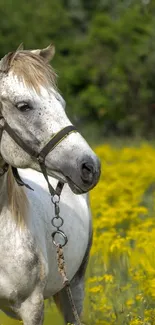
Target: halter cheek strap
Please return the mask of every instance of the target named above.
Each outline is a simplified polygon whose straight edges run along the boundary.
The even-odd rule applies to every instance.
[[[77,130],[75,126],[71,125],[66,127],[62,129],[53,136],[42,149],[39,153],[34,149],[27,143],[21,139],[15,131],[5,122],[3,129],[4,130],[8,133],[11,138],[26,152],[32,157],[36,158],[37,159],[40,166],[42,172],[46,180],[48,185],[49,191],[52,196],[56,194],[60,196],[64,183],[59,181],[56,189],[55,191],[49,181],[45,164],[45,159],[49,152],[50,152],[72,132],[77,132]],[[32,190],[33,190],[29,185],[24,183],[21,179],[17,169],[18,168],[12,167],[13,174],[18,184],[18,185],[22,186],[24,185],[28,188]]]
[[[45,159],[49,152],[50,152],[72,132],[77,132],[77,130],[74,125],[69,125],[71,126],[68,126],[56,133],[51,139],[43,148],[40,152],[38,157],[37,158],[38,161],[42,172],[47,182],[49,190],[51,195],[52,195],[56,194],[52,191],[54,190],[49,181],[45,164]],[[64,183],[63,183],[59,181],[57,186],[56,193],[59,197],[62,190]]]
[[[33,147],[29,145],[29,144],[22,140],[22,138],[9,126],[7,122],[6,121],[3,127],[3,131],[4,129],[14,141],[26,152],[31,156],[37,158],[38,156],[38,154],[35,149],[31,148]]]

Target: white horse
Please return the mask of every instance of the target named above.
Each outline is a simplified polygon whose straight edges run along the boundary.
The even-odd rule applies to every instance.
[[[65,113],[65,102],[58,92],[55,83],[55,75],[51,67],[48,63],[54,54],[54,47],[50,46],[42,50],[25,51],[19,47],[14,53],[7,54],[0,62],[0,81],[1,125],[5,126],[1,128],[0,145],[0,309],[10,316],[22,320],[25,325],[43,325],[44,305],[44,300],[53,296],[57,305],[63,314],[65,323],[74,323],[74,318],[63,287],[63,283],[57,267],[56,254],[56,249],[53,243],[51,235],[55,229],[50,221],[54,216],[54,208],[51,201],[46,180],[40,172],[40,167],[35,156],[22,147],[22,143],[35,153],[39,153],[53,135],[71,124]],[[45,156],[45,168],[52,186],[56,187],[58,179],[65,183],[61,196],[60,208],[64,223],[62,229],[68,238],[68,242],[64,249],[64,253],[68,279],[71,281],[72,292],[79,316],[81,314],[84,294],[84,276],[91,243],[91,218],[88,199],[86,192],[95,186],[98,181],[100,172],[100,164],[98,159],[87,143],[78,132],[70,133],[51,151]],[[11,166],[7,172],[6,163],[19,169],[22,179],[31,186],[35,191],[19,186],[13,176]],[[6,123],[17,137],[17,141],[5,127]]]

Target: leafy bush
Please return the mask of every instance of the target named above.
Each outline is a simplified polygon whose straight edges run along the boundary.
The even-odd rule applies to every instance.
[[[45,46],[52,41],[56,44],[57,54],[53,64],[59,76],[59,86],[67,101],[69,113],[75,123],[83,125],[96,121],[101,135],[113,133],[118,134],[141,134],[148,135],[153,134],[155,121],[155,97],[154,93],[155,85],[155,28],[155,2],[148,0],[121,0],[115,1],[103,0],[95,1],[77,0],[41,1],[37,0],[25,1],[13,0],[0,1],[0,55],[2,56],[8,52],[14,50],[22,40],[28,48],[36,48]]]

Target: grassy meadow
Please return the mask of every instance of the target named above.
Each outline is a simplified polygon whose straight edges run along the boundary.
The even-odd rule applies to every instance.
[[[138,146],[124,146],[117,148],[110,145],[102,145],[96,148],[96,152],[99,156],[102,162],[102,173],[100,182],[96,188],[91,192],[91,202],[93,214],[94,239],[89,266],[87,274],[85,307],[83,317],[83,323],[91,325],[155,325],[155,148],[147,143],[143,143]],[[48,307],[46,307],[45,325],[61,325],[63,323],[54,306]],[[9,319],[1,313],[0,316],[0,325],[17,325],[20,323]]]

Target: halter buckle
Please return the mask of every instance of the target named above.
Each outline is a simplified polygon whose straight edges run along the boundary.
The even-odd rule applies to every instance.
[[[60,196],[56,194],[55,193],[52,197],[51,195],[51,200],[54,205],[55,205],[60,202]]]
[[[6,162],[5,165],[1,168],[0,169],[0,177],[4,175],[8,170],[9,166]]]
[[[37,158],[38,162],[41,164],[43,164],[45,159],[43,158],[45,157],[43,157],[39,154]]]

